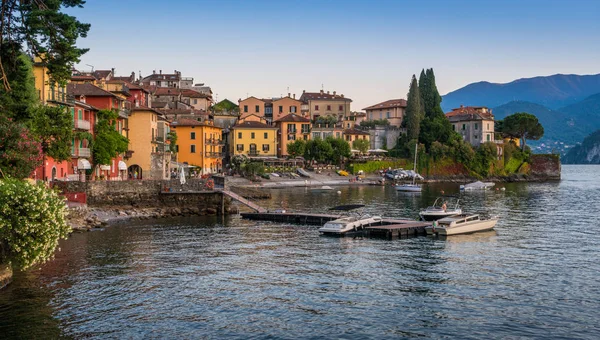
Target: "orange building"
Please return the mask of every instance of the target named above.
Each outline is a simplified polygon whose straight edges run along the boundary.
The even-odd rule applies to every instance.
[[[279,129],[277,142],[278,146],[278,157],[284,157],[288,156],[287,149],[287,144],[297,140],[309,140],[310,138],[311,127],[310,120],[295,114],[291,113],[275,121],[275,126]]]

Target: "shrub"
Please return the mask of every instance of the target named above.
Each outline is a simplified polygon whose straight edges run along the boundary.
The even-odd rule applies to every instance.
[[[9,263],[15,267],[24,269],[46,261],[52,257],[59,240],[66,237],[70,230],[66,222],[66,203],[54,190],[49,189],[42,185],[35,185],[28,182],[16,179],[5,179],[0,181],[0,263]]]

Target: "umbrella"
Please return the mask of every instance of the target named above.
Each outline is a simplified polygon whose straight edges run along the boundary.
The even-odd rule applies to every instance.
[[[182,168],[181,166],[180,182],[182,185],[186,184],[185,174],[183,166]]]
[[[381,149],[372,149],[367,151],[370,153],[387,153],[388,151]]]

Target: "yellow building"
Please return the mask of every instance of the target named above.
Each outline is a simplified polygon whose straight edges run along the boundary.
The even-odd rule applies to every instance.
[[[39,100],[45,105],[57,106],[55,105],[73,106],[74,102],[73,98],[67,96],[67,91],[66,86],[62,86],[50,79],[47,68],[39,57],[34,57],[33,70],[35,87],[38,92]]]
[[[261,158],[277,157],[277,134],[278,128],[274,126],[266,124],[264,118],[254,115],[250,115],[241,120],[231,128],[230,155],[247,155],[248,157]]]
[[[178,151],[177,156],[178,162],[201,167],[201,174],[217,173],[222,171],[223,146],[224,144],[222,137],[222,128],[213,125],[209,123],[197,121],[197,120],[181,118],[171,123],[171,128],[176,132],[177,138],[177,145]]]
[[[137,179],[169,179],[169,174],[168,170],[171,156],[166,138],[166,132],[164,128],[164,117],[160,112],[146,107],[137,107],[130,110],[129,121],[129,150],[133,151],[128,161],[128,173]]]
[[[367,132],[362,130],[356,129],[345,129],[343,135],[344,133],[344,139],[349,143],[352,148],[353,141],[360,139],[364,139],[368,141],[370,141],[370,134]]]
[[[284,157],[288,156],[287,149],[287,144],[297,140],[309,140],[310,138],[311,127],[310,120],[308,119],[292,113],[281,118],[274,122],[278,129],[278,157]]]

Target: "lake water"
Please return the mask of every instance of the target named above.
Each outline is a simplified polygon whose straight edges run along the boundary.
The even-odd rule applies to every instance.
[[[600,166],[563,166],[562,182],[505,184],[506,191],[460,194],[464,211],[494,213],[501,217],[495,231],[440,239],[425,237],[390,240],[358,238],[335,238],[319,236],[316,226],[288,225],[243,220],[236,216],[223,220],[214,217],[128,223],[89,233],[75,234],[62,243],[56,259],[36,269],[16,274],[13,283],[0,293],[0,338],[304,338],[408,338],[412,337],[491,338],[600,338],[599,314],[600,298],[598,222],[600,215]],[[418,210],[432,203],[442,189],[447,194],[457,194],[458,184],[432,184],[421,194],[401,194],[388,187],[343,187],[327,193],[312,193],[302,189],[272,190],[273,199],[260,202],[263,206],[321,212],[337,204],[366,203],[368,211],[386,216],[417,216]]]

